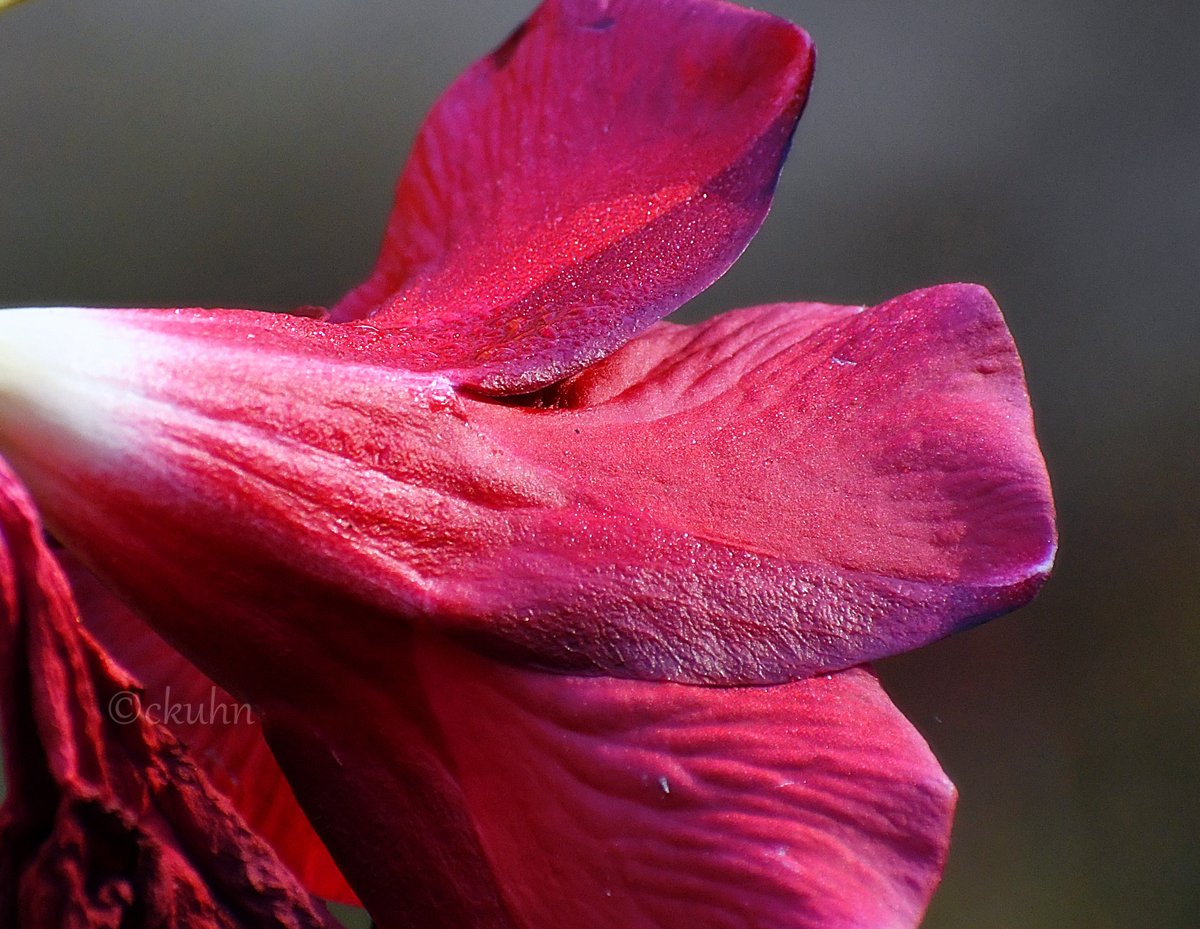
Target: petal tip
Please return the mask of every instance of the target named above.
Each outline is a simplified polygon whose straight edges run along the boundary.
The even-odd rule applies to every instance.
[[[1058,550],[1058,542],[1057,535],[1054,531],[1054,524],[1052,518],[1050,523],[1051,533],[1041,559],[1030,566],[1015,586],[1023,586],[1029,589],[1028,595],[1016,605],[1022,605],[1032,599],[1042,588],[1053,572]]]

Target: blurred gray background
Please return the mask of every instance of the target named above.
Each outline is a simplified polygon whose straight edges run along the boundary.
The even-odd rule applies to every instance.
[[[1200,226],[1200,3],[1085,0],[973,0],[891,3],[856,0],[765,0],[760,4],[806,26],[819,44],[818,78],[770,219],[739,265],[682,315],[690,319],[739,304],[805,298],[868,303],[929,283],[961,279],[987,283],[1003,306],[1023,354],[1061,514],[1062,547],[1056,574],[1034,607],[883,667],[889,689],[934,746],[963,795],[950,864],[926,925],[934,929],[1194,928],[1200,908],[1200,349],[1196,302]],[[330,302],[370,269],[395,178],[423,112],[460,68],[499,42],[533,5],[525,1],[316,2],[312,0],[34,0],[0,17],[0,304],[265,305]]]

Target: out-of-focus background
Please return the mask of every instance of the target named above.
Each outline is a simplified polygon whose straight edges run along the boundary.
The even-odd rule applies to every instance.
[[[935,281],[978,280],[994,290],[1021,348],[1060,510],[1062,541],[1057,571],[1038,602],[1024,611],[882,667],[893,695],[931,742],[962,794],[947,878],[926,922],[929,929],[1096,929],[1142,927],[1193,929],[1200,907],[1200,274],[1200,3],[1102,0],[912,0],[765,0],[760,4],[808,27],[820,49],[816,86],[768,223],[735,269],[681,315],[689,319],[742,304],[804,298],[868,304]],[[0,17],[0,304],[240,305],[277,307],[331,301],[370,269],[396,174],[423,113],[459,69],[498,42],[531,8],[527,0],[358,2],[301,0],[35,0]]]

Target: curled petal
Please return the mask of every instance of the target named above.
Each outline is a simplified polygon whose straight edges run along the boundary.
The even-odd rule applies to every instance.
[[[999,310],[985,289],[970,285],[945,285],[905,295],[872,308],[789,303],[737,311],[694,327],[661,325],[607,360],[538,398],[546,407],[539,416],[505,418],[505,440],[527,463],[577,481],[571,508],[547,514],[538,532],[556,561],[507,566],[510,575],[538,574],[538,596],[504,609],[488,578],[463,593],[464,630],[545,664],[683,679],[754,682],[840,668],[913,648],[1021,605],[1036,593],[1049,572],[1056,546],[1053,499],[1034,431],[1020,360]],[[489,610],[504,622],[476,623],[472,616]]]
[[[407,693],[387,718],[404,722],[367,733],[349,719],[317,736],[301,727],[274,733],[301,797],[328,808],[336,850],[380,924],[389,927],[644,929],[769,926],[779,929],[899,929],[916,925],[942,872],[955,793],[924,744],[863,668],[776,687],[731,689],[551,675],[508,667],[437,641],[418,641],[401,673],[413,675]],[[401,825],[426,851],[425,861],[456,860],[467,866],[443,871],[435,865],[383,876],[371,864],[392,851],[388,832]],[[337,822],[343,799],[363,823],[386,822],[389,828],[351,834]],[[476,900],[476,912],[461,913],[455,901]]]
[[[1054,551],[1053,508],[1015,349],[994,303],[980,287],[950,285],[908,295],[868,310],[795,304],[746,310],[695,328],[661,327],[578,378],[543,394],[544,408],[500,404],[457,393],[443,377],[396,370],[389,334],[313,320],[234,311],[14,311],[0,315],[0,442],[35,492],[56,532],[205,671],[243,698],[307,699],[295,670],[390,676],[387,645],[401,627],[435,627],[498,654],[562,670],[725,683],[779,682],[900,652],[1024,603],[1046,577]],[[222,635],[236,635],[242,648],[225,649]]]
[[[598,359],[711,284],[739,255],[766,215],[777,177],[812,81],[813,49],[805,33],[780,19],[711,0],[549,0],[497,50],[462,75],[430,113],[401,179],[378,265],[372,277],[331,311],[333,320],[364,320],[393,332],[404,368],[444,372],[453,382],[496,394],[522,393],[546,385]]]
[[[8,795],[0,815],[0,919],[5,925],[79,929],[187,926],[196,929],[258,929],[267,925],[298,929],[332,929],[336,924],[210,784],[166,729],[130,712],[138,688],[79,627],[67,580],[45,546],[31,505],[7,468],[0,468],[0,672],[5,756],[9,775]]]

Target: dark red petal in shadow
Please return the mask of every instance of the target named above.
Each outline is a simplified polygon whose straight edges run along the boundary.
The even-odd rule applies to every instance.
[[[98,581],[71,553],[64,550],[56,554],[69,579],[84,627],[92,634],[107,654],[138,680],[143,689],[141,705],[178,738],[215,787],[230,799],[248,825],[270,844],[285,865],[317,896],[352,905],[359,903],[297,803],[262,734],[261,718],[249,705],[237,701],[195,667]]]
[[[774,929],[895,929],[917,925],[942,872],[954,802],[954,791],[921,739],[888,700],[871,674],[859,669],[772,688],[724,689],[538,674],[507,668],[448,649],[432,650],[422,671],[485,849],[519,923],[532,929],[608,929],[693,929],[698,926],[770,926]]]
[[[41,929],[132,929],[173,926],[195,929],[334,929],[334,922],[215,789],[166,730],[130,713],[137,687],[79,627],[68,583],[44,543],[32,505],[8,470],[0,465],[0,701],[9,792],[0,815],[0,924]]]

